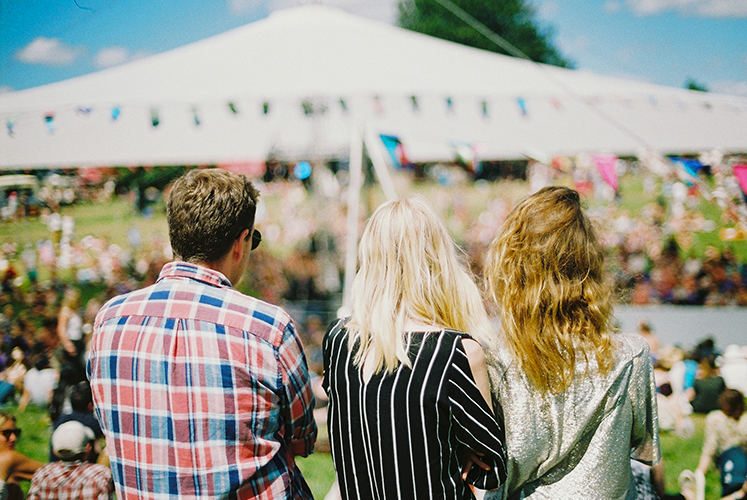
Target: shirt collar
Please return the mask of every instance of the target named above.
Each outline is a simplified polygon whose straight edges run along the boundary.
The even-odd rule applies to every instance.
[[[223,274],[218,271],[194,264],[181,261],[173,261],[165,264],[159,275],[158,282],[170,278],[186,278],[199,281],[211,286],[232,288],[232,284]]]

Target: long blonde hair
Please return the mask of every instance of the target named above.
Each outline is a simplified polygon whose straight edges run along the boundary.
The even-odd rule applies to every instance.
[[[526,199],[513,209],[489,249],[485,269],[485,279],[489,294],[501,309],[501,328],[509,349],[531,382],[542,392],[561,393],[573,380],[578,353],[587,362],[594,357],[601,373],[607,373],[613,365],[613,349],[611,336],[612,288],[603,271],[604,255],[591,222],[583,212],[577,191],[563,187],[547,187]]]
[[[441,221],[423,200],[414,198],[390,201],[378,207],[367,223],[359,246],[358,257],[359,268],[352,286],[352,315],[347,325],[350,335],[349,348],[358,350],[354,359],[357,366],[362,366],[364,360],[373,363],[374,373],[385,369],[391,373],[400,363],[411,366],[405,347],[405,324],[408,319],[468,333],[480,342],[489,343],[494,337],[479,290],[466,268],[458,259],[455,245]]]

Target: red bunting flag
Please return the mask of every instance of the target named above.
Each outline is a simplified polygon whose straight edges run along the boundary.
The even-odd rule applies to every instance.
[[[737,164],[733,166],[733,172],[736,177],[743,192],[747,196],[747,164]]]
[[[618,180],[616,168],[617,158],[615,155],[610,155],[598,154],[592,156],[593,159],[603,179],[608,184],[617,192],[618,188]]]

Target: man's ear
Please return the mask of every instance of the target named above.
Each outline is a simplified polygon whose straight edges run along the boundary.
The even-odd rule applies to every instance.
[[[246,250],[246,240],[249,234],[250,229],[244,229],[234,241],[231,250],[231,254],[232,258],[236,261],[240,261],[243,259],[243,255]]]

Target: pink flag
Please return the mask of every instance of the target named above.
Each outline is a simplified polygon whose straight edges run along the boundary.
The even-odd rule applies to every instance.
[[[733,166],[733,170],[734,174],[737,178],[743,192],[747,195],[747,164],[738,164]]]
[[[617,192],[618,188],[618,179],[616,169],[617,157],[614,155],[608,155],[599,154],[591,156],[593,159],[603,179]]]

